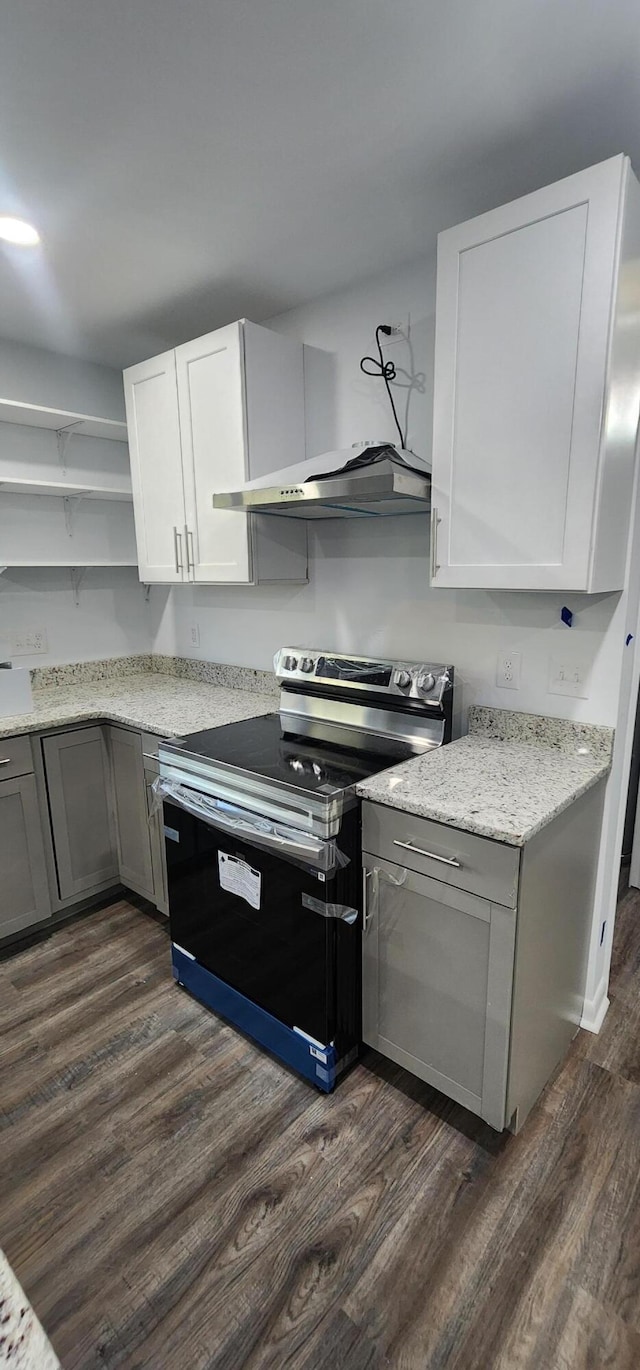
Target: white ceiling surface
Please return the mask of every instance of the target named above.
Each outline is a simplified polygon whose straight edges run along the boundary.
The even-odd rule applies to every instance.
[[[238,0],[24,0],[4,6],[0,27],[0,212],[19,213],[40,227],[42,247],[28,252],[3,245],[0,254],[0,334],[119,367],[243,315],[259,320],[432,250],[439,229],[621,150],[630,154],[640,172],[640,4],[635,0]]]

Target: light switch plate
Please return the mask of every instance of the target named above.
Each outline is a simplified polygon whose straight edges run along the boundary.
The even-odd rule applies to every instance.
[[[551,657],[549,663],[549,679],[548,692],[552,694],[582,698],[588,698],[590,669],[584,661],[567,661],[562,658]]]

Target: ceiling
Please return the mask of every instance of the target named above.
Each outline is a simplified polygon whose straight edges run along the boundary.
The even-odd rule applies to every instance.
[[[43,245],[35,250],[0,247],[0,331],[3,335],[120,367],[243,315],[259,320],[433,250],[439,229],[619,151],[629,152],[640,173],[640,16],[638,0],[370,0],[60,0],[20,0],[4,7],[0,28],[0,213],[21,214],[39,227]]]

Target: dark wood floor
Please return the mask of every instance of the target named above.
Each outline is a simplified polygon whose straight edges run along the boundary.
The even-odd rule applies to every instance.
[[[49,941],[0,964],[1,1163],[0,1240],[67,1370],[115,1366],[179,1370],[295,1367],[301,1370],[401,1370],[586,1370],[640,1367],[640,896],[624,898],[618,924],[611,1008],[599,1038],[580,1033],[565,1065],[517,1137],[498,1136],[463,1110],[371,1052],[329,1099],[319,1095],[194,1003],[170,980],[166,929],[125,902],[58,931]]]

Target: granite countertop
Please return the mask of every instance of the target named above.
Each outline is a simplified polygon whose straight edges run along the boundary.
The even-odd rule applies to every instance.
[[[471,708],[468,736],[385,771],[356,786],[361,797],[441,823],[516,846],[521,846],[605,775],[610,769],[614,730],[501,710]]]
[[[610,728],[498,709],[472,707],[469,712],[469,736],[387,770],[356,786],[359,796],[423,817],[519,847],[609,772],[614,734]],[[33,713],[0,719],[0,738],[105,719],[161,736],[178,736],[278,711],[278,697],[268,672],[204,662],[142,656],[50,667],[34,672]]]
[[[279,706],[273,694],[180,678],[174,675],[143,671],[138,674],[89,681],[80,679],[72,683],[51,685],[33,690],[34,711],[28,714],[0,719],[0,738],[84,722],[105,719],[161,736],[182,735],[273,712]]]
[[[0,1367],[7,1367],[11,1370],[60,1370],[60,1364],[4,1253],[0,1249]]]

